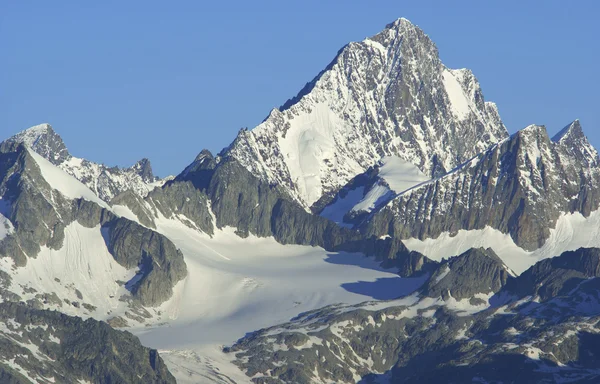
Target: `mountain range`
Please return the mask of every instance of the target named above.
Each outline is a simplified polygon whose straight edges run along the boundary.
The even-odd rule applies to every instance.
[[[215,383],[596,382],[600,374],[597,325],[600,314],[600,159],[576,119],[551,138],[543,126],[531,125],[509,136],[495,104],[486,100],[472,71],[445,67],[435,45],[425,33],[406,19],[398,19],[374,36],[344,46],[327,67],[253,130],[242,129],[230,145],[216,155],[205,149],[177,175],[161,179],[154,176],[149,160],[143,159],[128,168],[110,167],[72,156],[62,139],[48,123],[19,132],[0,143],[0,343],[0,379],[8,383],[172,383]]]

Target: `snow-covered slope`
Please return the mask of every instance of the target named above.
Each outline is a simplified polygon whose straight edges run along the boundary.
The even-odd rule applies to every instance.
[[[292,197],[306,207],[310,207],[325,194],[332,194],[354,177],[374,165],[384,156],[397,156],[417,166],[421,172],[429,176],[442,174],[508,136],[494,104],[484,101],[478,82],[468,69],[450,70],[441,63],[434,43],[418,28],[405,19],[399,19],[375,36],[345,46],[330,65],[292,99],[279,109],[274,109],[261,125],[250,131],[242,130],[235,141],[222,155],[235,157],[249,170],[272,183],[286,187]]]
[[[72,199],[82,198],[89,201],[94,202],[103,207],[107,208],[109,206],[102,200],[85,185],[62,169],[54,165],[33,150],[28,149],[29,153],[36,162],[40,169],[42,176],[52,189],[57,190],[66,197]]]
[[[372,259],[356,254],[327,252],[318,247],[279,244],[273,238],[258,238],[251,235],[244,239],[236,235],[233,228],[220,229],[211,237],[188,227],[177,221],[160,218],[157,222],[157,230],[171,239],[183,252],[189,271],[188,277],[176,287],[174,298],[159,308],[163,316],[155,320],[160,326],[129,329],[139,336],[143,344],[158,349],[173,373],[183,382],[226,382],[225,375],[241,383],[250,381],[230,362],[231,358],[222,353],[221,347],[235,341],[249,332],[291,319],[300,313],[338,302],[354,304],[371,299],[391,299],[416,289],[424,282],[423,278],[401,278],[392,270],[384,270]]]
[[[385,156],[377,165],[374,170],[367,171],[367,173],[376,171],[376,176],[369,176],[365,174],[361,174],[365,182],[361,183],[356,180],[343,188],[327,206],[319,214],[343,226],[352,227],[350,223],[344,221],[345,216],[348,220],[347,215],[353,216],[364,213],[369,213],[387,203],[399,194],[429,180],[415,165],[395,156]]]
[[[62,139],[49,124],[41,124],[25,130],[6,140],[8,142],[23,142],[35,152],[84,184],[103,200],[107,202],[120,193],[130,189],[140,196],[144,196],[155,187],[163,184],[167,179],[156,178],[153,174],[149,160],[143,158],[131,167],[127,168],[110,167],[72,156],[68,151]]]
[[[99,226],[92,228],[86,228],[75,222],[68,225],[65,231],[64,245],[58,250],[45,247],[23,267],[15,267],[10,258],[0,258],[0,269],[11,276],[11,284],[7,289],[21,296],[23,301],[38,298],[49,308],[73,315],[88,316],[103,320],[122,314],[128,309],[127,302],[120,300],[121,296],[129,294],[122,282],[128,281],[135,275],[137,267],[129,270],[118,264],[108,250]]]

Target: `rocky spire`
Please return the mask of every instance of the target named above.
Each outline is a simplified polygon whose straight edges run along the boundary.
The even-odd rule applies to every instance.
[[[579,120],[577,119],[565,127],[551,139],[560,145],[569,153],[580,161],[590,166],[596,167],[600,164],[597,151],[589,142],[583,131]]]

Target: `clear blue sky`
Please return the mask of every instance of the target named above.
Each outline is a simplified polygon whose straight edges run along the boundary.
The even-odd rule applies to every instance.
[[[231,142],[241,127],[253,128],[275,107],[291,97],[328,64],[342,45],[375,34],[397,17],[405,17],[421,27],[437,43],[443,63],[453,68],[469,67],[479,79],[486,99],[496,102],[510,133],[532,123],[545,125],[552,134],[577,117],[594,145],[600,148],[600,22],[600,1],[295,1],[222,1],[211,4],[207,1],[47,1],[9,0],[0,2],[0,139],[43,121],[53,125],[74,155],[111,165],[128,166],[144,156],[150,158],[157,175],[177,173],[204,147],[216,152]]]

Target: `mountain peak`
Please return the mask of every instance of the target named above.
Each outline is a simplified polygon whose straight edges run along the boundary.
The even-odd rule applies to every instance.
[[[600,163],[597,150],[589,142],[585,135],[578,119],[577,119],[566,126],[552,138],[552,141],[563,147],[567,152],[576,157],[581,161],[585,162],[589,166],[597,167]]]
[[[135,163],[132,168],[144,181],[149,183],[154,181],[155,178],[153,172],[150,161],[146,158],[142,158],[142,159]]]
[[[62,139],[54,130],[51,125],[47,123],[43,123],[29,128],[18,133],[6,141],[22,143],[28,146],[55,165],[60,164],[71,157]]]
[[[579,119],[576,119],[571,123],[566,126],[553,137],[552,141],[556,142],[560,142],[566,140],[585,137]]]
[[[390,23],[386,25],[386,29],[393,29],[412,28],[417,27],[407,19],[403,17],[401,17]]]
[[[386,156],[397,156],[419,168],[426,175],[443,174],[507,136],[507,132],[494,106],[486,103],[476,78],[467,70],[450,70],[441,63],[436,46],[424,32],[404,18],[399,18],[379,33],[362,41],[349,43],[338,52],[333,61],[298,93],[278,110],[273,110],[260,125],[249,131],[241,131],[233,143],[223,151],[221,155],[234,157],[247,169],[272,184],[285,185],[292,197],[308,209],[323,196],[333,194],[355,176],[364,172]]]

